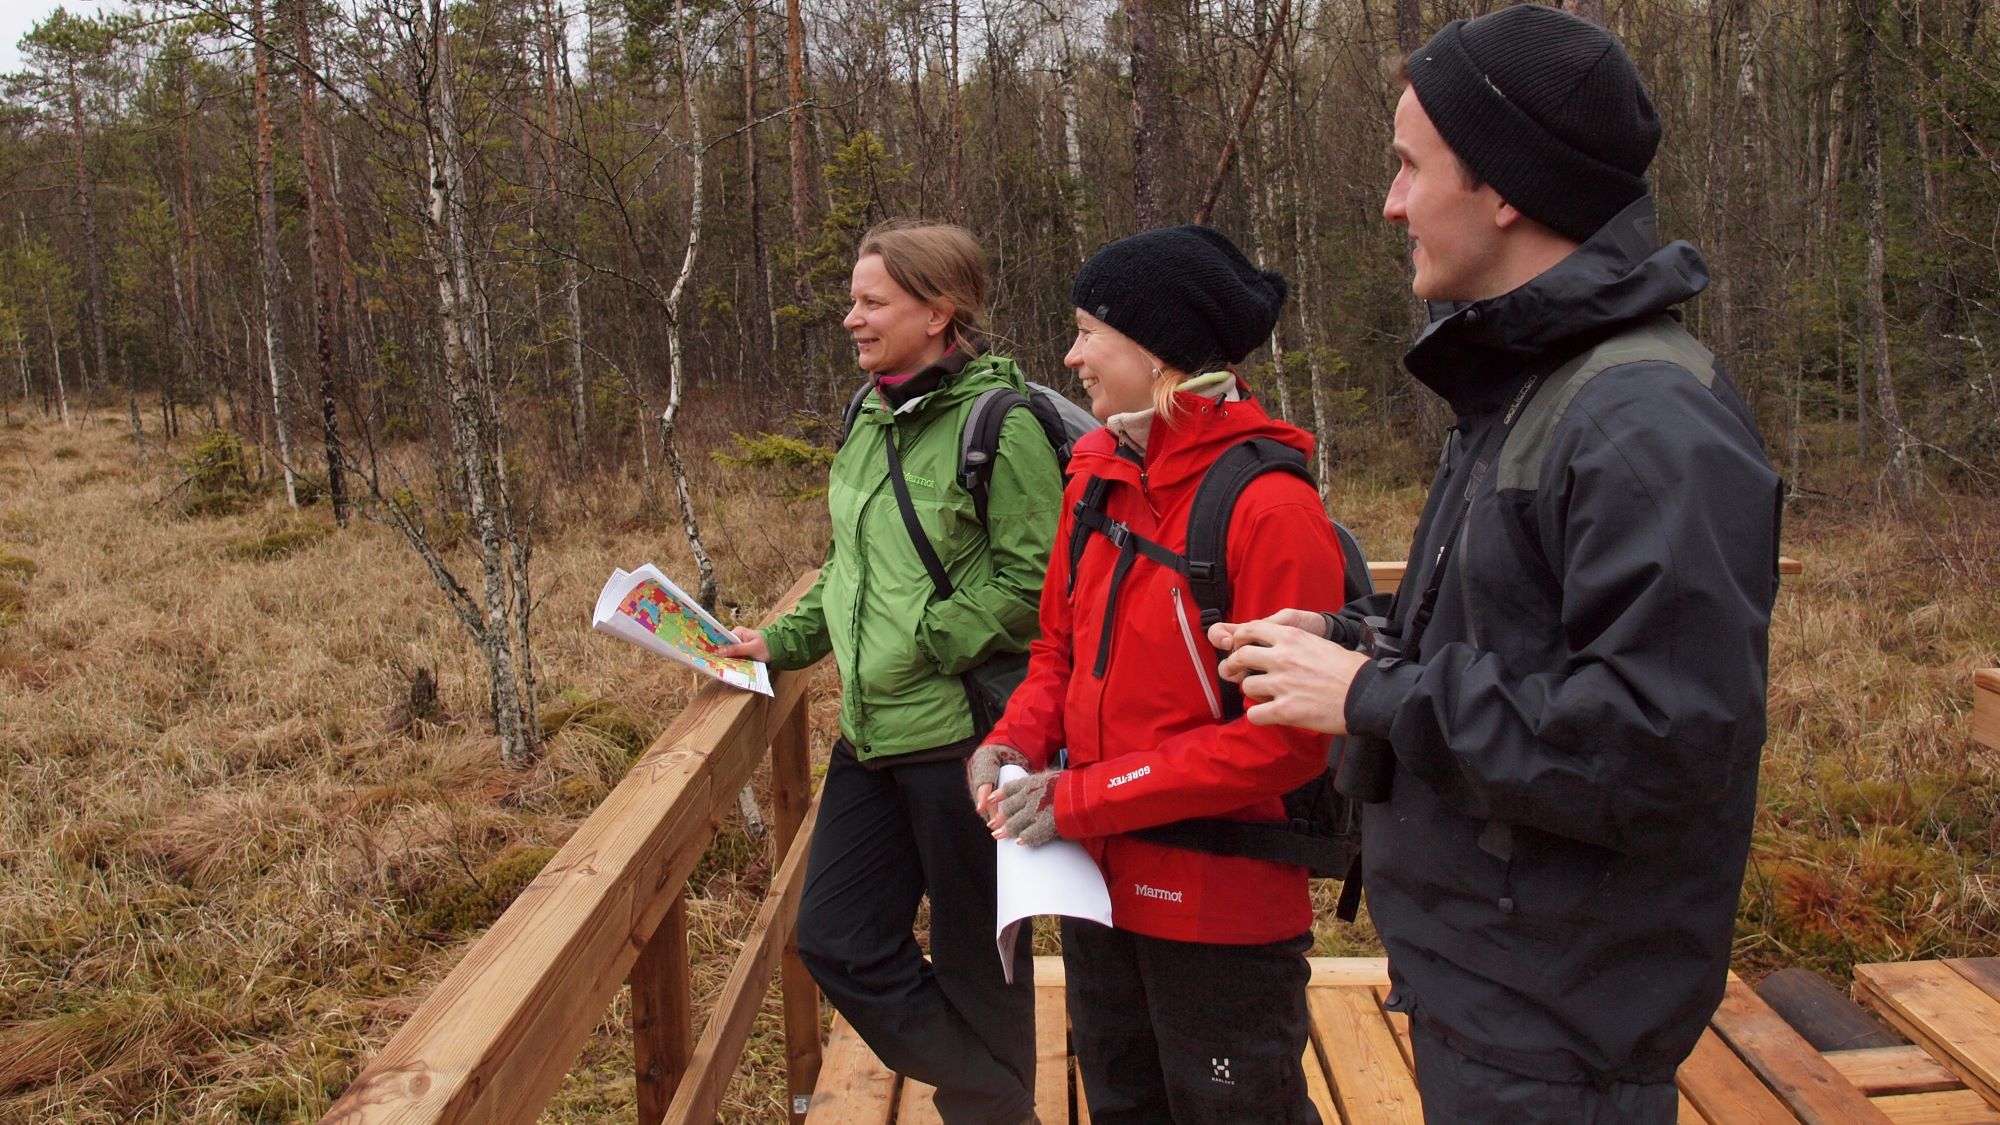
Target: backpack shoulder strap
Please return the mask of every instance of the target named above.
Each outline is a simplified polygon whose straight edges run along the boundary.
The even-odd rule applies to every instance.
[[[1232,594],[1226,566],[1229,529],[1237,501],[1252,482],[1270,471],[1286,472],[1310,484],[1314,483],[1302,453],[1271,438],[1252,438],[1227,449],[1205,473],[1191,507],[1186,536],[1187,573],[1204,628],[1226,619],[1230,611]]]
[[[876,387],[872,379],[864,382],[851,397],[843,412],[841,427],[836,444],[836,451],[851,435],[853,427],[864,407],[866,400]]]
[[[1371,574],[1366,557],[1357,539],[1350,530],[1338,521],[1332,521],[1337,542],[1343,554],[1344,572],[1343,605],[1375,593]]]
[[[1227,570],[1228,534],[1237,501],[1252,482],[1270,471],[1285,472],[1311,485],[1315,484],[1301,452],[1270,438],[1251,438],[1227,449],[1205,473],[1192,502],[1186,534],[1186,572],[1203,630],[1229,617],[1233,595]],[[1231,719],[1242,712],[1241,691],[1234,683],[1222,682],[1223,716]]]
[[[980,524],[985,525],[987,519],[988,487],[1006,416],[1014,407],[1030,405],[1028,398],[1010,388],[998,387],[982,392],[974,401],[966,416],[960,439],[959,483],[972,496]]]
[[[1591,380],[1613,367],[1636,362],[1660,362],[1682,367],[1705,387],[1712,385],[1716,374],[1715,357],[1671,316],[1662,314],[1629,327],[1589,347],[1556,369],[1548,378],[1545,387],[1530,400],[1501,448],[1496,467],[1495,490],[1529,491],[1537,488],[1542,459],[1570,404]]]

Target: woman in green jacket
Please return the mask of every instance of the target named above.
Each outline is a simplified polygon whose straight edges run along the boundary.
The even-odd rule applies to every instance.
[[[1027,945],[1022,942],[1010,987],[995,951],[994,843],[965,796],[962,763],[996,718],[964,675],[993,657],[1024,652],[1036,634],[1038,601],[1063,490],[1055,455],[1029,411],[1010,410],[1002,428],[984,519],[958,477],[961,432],[973,401],[993,387],[1026,388],[1013,360],[986,352],[982,321],[988,281],[977,242],[957,226],[891,222],[864,236],[852,274],[852,309],[844,320],[872,388],[830,469],[828,497],[833,535],[820,576],[795,609],[764,630],[740,629],[729,653],[765,659],[778,668],[802,668],[832,652],[842,677],[840,736],[832,750],[798,918],[798,952],[827,996],[887,1066],[936,1087],[935,1104],[948,1125],[1013,1125],[1033,1119],[1033,995]],[[890,472],[899,464],[908,502],[950,582],[942,598],[909,530]],[[913,933],[917,903],[931,900],[928,963]]]

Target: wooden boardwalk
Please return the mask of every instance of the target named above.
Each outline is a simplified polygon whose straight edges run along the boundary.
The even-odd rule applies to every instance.
[[[2000,958],[1860,966],[1856,974],[1858,994],[1910,1040],[1912,1045],[1819,1053],[1746,985],[1732,978],[1720,1008],[1678,1077],[1681,1125],[2000,1125]],[[1380,1008],[1387,989],[1386,963],[1379,959],[1315,958],[1308,997],[1313,1027],[1304,1062],[1311,1095],[1326,1125],[1421,1123],[1405,1017]],[[836,1020],[806,1120],[809,1125],[937,1125],[928,1086],[902,1081],[879,1062],[844,1021]],[[1038,1060],[1036,1110],[1046,1125],[1089,1123],[1087,1099],[1077,1087],[1067,1049],[1061,960],[1044,956],[1036,961]]]

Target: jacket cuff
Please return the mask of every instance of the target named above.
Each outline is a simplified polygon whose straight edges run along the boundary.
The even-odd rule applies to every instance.
[[[1053,810],[1057,833],[1061,838],[1075,840],[1097,835],[1089,829],[1089,819],[1082,806],[1082,788],[1074,771],[1064,770],[1056,780],[1054,788],[1055,796]]]
[[[1394,659],[1375,659],[1362,666],[1350,684],[1345,705],[1346,724],[1351,734],[1387,739],[1391,734],[1396,715],[1417,684],[1422,672],[1420,665]]]
[[[814,658],[804,651],[805,646],[802,631],[792,626],[793,616],[788,614],[773,623],[764,630],[764,639],[770,652],[770,658],[766,663],[772,668],[780,670],[793,670],[813,663]]]

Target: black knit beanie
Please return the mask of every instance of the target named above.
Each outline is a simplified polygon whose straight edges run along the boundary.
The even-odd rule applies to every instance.
[[[1643,176],[1657,149],[1662,129],[1638,73],[1617,39],[1599,26],[1554,8],[1524,4],[1449,24],[1406,61],[1407,76],[1422,107],[1448,146],[1474,174],[1525,215],[1581,243],[1648,189]]]
[[[1166,363],[1192,376],[1241,360],[1270,336],[1289,288],[1279,272],[1260,269],[1226,236],[1207,226],[1187,225],[1146,231],[1103,246],[1079,271],[1072,288],[1073,305],[1126,335]]]

